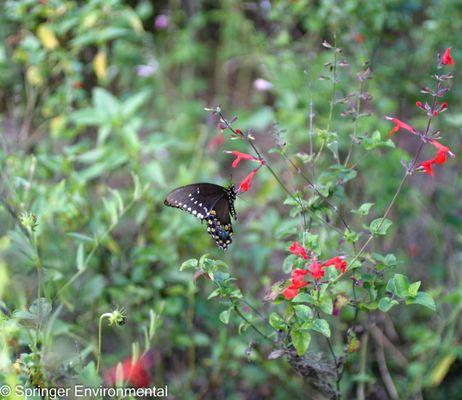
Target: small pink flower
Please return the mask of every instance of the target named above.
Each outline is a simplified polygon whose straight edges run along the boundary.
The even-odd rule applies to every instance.
[[[273,84],[265,79],[259,78],[255,80],[254,80],[253,84],[254,88],[258,91],[266,91],[270,90],[273,86]]]
[[[154,24],[156,29],[161,30],[162,30],[168,27],[169,23],[169,18],[167,15],[161,14],[155,18],[155,22]]]

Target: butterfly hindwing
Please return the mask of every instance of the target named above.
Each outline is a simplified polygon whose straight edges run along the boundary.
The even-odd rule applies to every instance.
[[[231,222],[231,216],[236,217],[236,213],[234,207],[234,201],[236,197],[236,193],[233,186],[227,189],[221,186],[209,183],[197,183],[178,188],[169,193],[164,202],[165,205],[181,209],[193,215],[203,221],[207,222],[207,230],[218,246],[225,250],[229,246],[232,241],[232,236],[233,232]]]
[[[225,250],[231,244],[233,232],[230,215],[230,209],[229,202],[228,198],[221,198],[216,204],[209,214],[205,219],[207,223],[207,230],[212,238],[216,243],[220,247]]]

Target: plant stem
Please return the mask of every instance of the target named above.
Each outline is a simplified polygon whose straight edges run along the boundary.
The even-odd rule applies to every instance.
[[[368,333],[365,333],[363,341],[361,348],[360,357],[360,364],[359,368],[360,370],[359,374],[361,379],[358,385],[357,390],[357,399],[360,400],[365,400],[365,383],[364,378],[366,367],[367,356],[368,338]]]
[[[105,317],[110,317],[112,313],[105,313],[100,316],[99,320],[98,329],[98,340],[97,359],[96,372],[98,373],[99,371],[101,358],[102,340],[102,323]]]
[[[240,317],[242,319],[256,332],[261,336],[267,340],[274,344],[274,341],[268,336],[262,332],[249,320],[245,317],[239,309],[236,303],[234,306],[234,309],[236,312]]]

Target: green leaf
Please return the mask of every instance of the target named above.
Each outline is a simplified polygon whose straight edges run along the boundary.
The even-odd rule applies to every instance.
[[[408,295],[412,297],[415,297],[417,294],[421,284],[421,281],[417,281],[409,285],[408,291]]]
[[[389,281],[387,285],[386,290],[390,292],[399,297],[404,298],[408,296],[409,284],[408,278],[404,275],[400,274],[395,274]]]
[[[230,315],[232,310],[232,308],[229,308],[229,309],[222,311],[219,316],[220,321],[224,323],[224,324],[228,324],[229,322]]]
[[[105,115],[112,120],[120,115],[121,109],[118,99],[105,89],[97,87],[98,88],[93,89],[93,94],[92,92],[94,107],[95,109],[101,112],[104,112]]]
[[[406,304],[418,304],[426,307],[433,311],[437,310],[436,309],[436,305],[434,300],[430,294],[426,292],[418,292],[416,296],[414,298],[406,300]]]
[[[295,297],[293,298],[292,302],[295,303],[304,303],[302,302],[312,303],[314,302],[314,298],[308,294],[306,293],[300,293]]]
[[[331,298],[326,296],[323,296],[320,300],[319,305],[320,309],[325,313],[328,314],[332,314],[333,310],[333,302]]]
[[[276,313],[274,312],[270,314],[269,319],[269,323],[274,329],[279,330],[283,330],[286,328],[286,324],[285,321]]]
[[[291,333],[291,336],[292,342],[299,356],[303,356],[305,354],[309,347],[311,339],[311,336],[308,331],[302,330],[300,330],[296,328],[294,328]]]
[[[370,223],[369,229],[373,235],[385,235],[388,230],[392,224],[392,221],[388,219],[378,218],[377,218]]]
[[[124,102],[122,107],[122,111],[125,117],[128,117],[135,113],[146,101],[150,95],[150,91],[145,90],[138,93],[130,97],[126,100]]]
[[[351,210],[352,213],[357,214],[363,216],[365,216],[369,214],[370,210],[375,204],[376,203],[364,203],[356,210]]]
[[[216,289],[210,293],[209,297],[208,295],[208,300],[209,300],[220,295],[220,288],[218,288]]]
[[[398,301],[390,299],[389,297],[383,297],[380,301],[378,306],[381,311],[383,312],[387,312],[394,306],[398,304],[399,304]]]
[[[312,329],[322,334],[327,337],[330,337],[331,335],[330,327],[327,321],[323,319],[316,319],[313,324],[312,327]]]
[[[294,309],[297,316],[301,323],[313,318],[313,313],[310,307],[309,307],[305,305],[294,305]]]
[[[365,150],[371,150],[378,147],[383,146],[394,148],[395,146],[393,141],[389,139],[383,140],[382,140],[380,132],[376,130],[376,131],[373,132],[371,136],[367,137],[363,136],[362,138],[361,136],[363,147],[364,145]]]
[[[195,269],[198,265],[198,260],[196,259],[188,259],[182,263],[180,267],[180,271],[182,271],[186,269]]]

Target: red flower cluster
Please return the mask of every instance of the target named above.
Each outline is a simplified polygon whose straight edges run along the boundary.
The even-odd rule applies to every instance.
[[[296,269],[292,272],[291,279],[291,285],[284,290],[283,295],[288,300],[292,299],[299,293],[299,289],[305,287],[308,283],[303,279],[309,272],[315,280],[319,280],[323,278],[325,274],[325,267],[333,266],[342,273],[345,273],[347,268],[347,262],[341,257],[337,256],[324,262],[319,262],[314,256],[308,270],[300,269]],[[304,247],[297,242],[293,242],[289,249],[291,253],[306,260],[309,258],[307,252]]]
[[[231,151],[224,151],[229,154],[233,154],[236,157],[232,164],[232,168],[236,168],[240,162],[240,161],[245,160],[257,161],[260,165],[251,171],[244,179],[239,185],[239,191],[244,192],[248,191],[251,183],[255,175],[262,166],[265,165],[265,160],[255,157],[249,154],[240,152],[236,150]]]
[[[120,383],[116,381],[121,378],[128,387],[139,388],[149,387],[150,381],[150,377],[149,370],[152,364],[152,357],[149,353],[142,356],[137,360],[133,362],[133,357],[128,357],[116,366],[107,371],[104,378],[105,382],[108,386],[114,386]],[[118,376],[119,373],[122,376]]]
[[[426,174],[432,176],[434,175],[433,168],[434,164],[443,165],[447,160],[447,155],[450,155],[451,157],[455,157],[455,154],[447,147],[441,144],[435,140],[430,141],[430,143],[437,148],[437,152],[435,156],[431,159],[422,162],[418,165],[417,169],[422,171]]]
[[[302,246],[297,242],[293,242],[291,246],[289,247],[289,251],[293,254],[302,258],[306,260],[308,259],[308,256],[306,251],[304,247]]]
[[[434,158],[419,163],[415,170],[422,171],[428,175],[433,176],[433,166],[436,164],[441,165],[446,163],[448,155],[455,157],[451,150],[434,139],[429,140],[428,132],[421,133],[411,126],[397,118],[385,116],[386,119],[392,121],[395,125],[390,132],[390,135],[395,134],[399,129],[403,129],[413,134],[417,135],[423,140],[431,144],[437,148],[437,152]],[[419,101],[415,102],[417,107],[427,113],[430,118],[437,116],[448,108],[447,102],[443,102],[440,104],[436,99],[443,96],[449,89],[449,87],[442,87],[441,81],[450,79],[453,76],[450,74],[446,74],[439,77],[437,75],[438,83],[436,91],[434,92],[427,88],[422,89],[422,93],[431,93],[435,99],[431,105],[426,102]],[[439,66],[450,65],[455,67],[455,63],[451,55],[451,48],[447,48],[439,60]]]
[[[283,293],[284,297],[288,300],[292,300],[294,297],[298,295],[299,291],[299,289],[304,287],[308,285],[308,282],[304,281],[304,277],[309,272],[306,270],[300,269],[296,269],[292,271],[291,280],[291,285],[287,288],[285,289]]]

